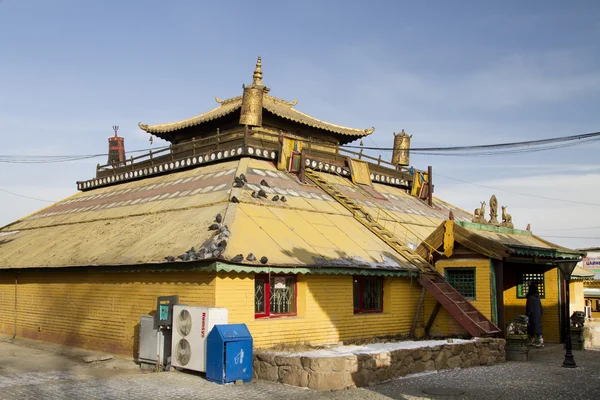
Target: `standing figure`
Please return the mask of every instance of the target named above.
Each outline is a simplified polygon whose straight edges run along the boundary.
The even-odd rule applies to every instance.
[[[490,208],[490,216],[489,223],[494,225],[498,225],[499,223],[497,217],[498,217],[497,210],[498,203],[495,195],[492,195],[489,202]]]
[[[530,283],[528,292],[526,298],[527,298],[526,305],[526,314],[529,319],[528,332],[530,339],[530,345],[537,347],[543,347],[542,326],[543,307],[539,298],[539,294],[537,282],[534,281]]]

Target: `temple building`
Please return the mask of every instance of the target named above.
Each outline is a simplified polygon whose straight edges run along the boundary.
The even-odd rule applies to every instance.
[[[264,84],[260,57],[251,82],[238,97],[217,101],[217,108],[185,120],[152,125],[139,123],[141,130],[170,142],[171,146],[128,159],[120,156],[96,168],[94,178],[77,182],[78,193],[0,229],[0,333],[135,356],[139,316],[154,313],[157,296],[179,295],[180,303],[228,308],[229,323],[246,323],[258,348],[293,342],[330,343],[375,337],[472,336],[501,336],[507,321],[524,311],[524,288],[533,280],[541,286],[546,340],[559,342],[565,313],[561,277],[556,263],[581,259],[583,254],[549,243],[524,230],[514,229],[509,214],[499,221],[496,204],[488,221],[484,207],[471,214],[433,196],[433,171],[410,168],[410,136],[403,131],[394,136],[393,164],[341,147],[371,134],[375,129],[351,128],[323,121],[296,110],[297,102],[275,98]]]

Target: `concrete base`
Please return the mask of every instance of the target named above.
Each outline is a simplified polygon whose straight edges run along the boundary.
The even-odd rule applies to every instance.
[[[583,329],[583,333],[584,349],[600,349],[600,319],[593,319],[586,322]]]
[[[291,356],[281,353],[255,352],[253,366],[254,378],[275,381],[291,385],[326,391],[376,385],[394,378],[431,371],[489,365],[505,361],[505,340],[486,338],[467,343],[448,344],[411,349],[400,349],[387,352],[326,357]]]

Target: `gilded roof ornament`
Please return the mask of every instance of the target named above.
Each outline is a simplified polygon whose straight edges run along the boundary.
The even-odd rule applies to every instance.
[[[253,76],[253,84],[255,85],[264,86],[262,80],[263,75],[262,72],[262,67],[261,58],[262,57],[258,56]]]

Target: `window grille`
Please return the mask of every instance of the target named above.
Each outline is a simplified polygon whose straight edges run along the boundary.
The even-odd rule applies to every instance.
[[[255,292],[254,296],[255,314],[255,318],[284,315],[294,315],[296,312],[296,276],[266,275],[255,275]],[[268,304],[266,303],[268,298]]]
[[[354,277],[353,291],[354,311],[355,313],[368,312],[383,312],[383,278],[379,277],[360,277]]]
[[[545,298],[545,289],[544,272],[540,273],[521,273],[518,275],[517,290],[517,298],[526,298],[529,286],[533,282],[537,282],[538,289],[540,298]]]
[[[456,269],[446,269],[445,271],[447,280],[462,296],[470,300],[474,300],[476,297],[476,282],[475,269],[467,268],[458,268]]]

